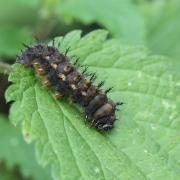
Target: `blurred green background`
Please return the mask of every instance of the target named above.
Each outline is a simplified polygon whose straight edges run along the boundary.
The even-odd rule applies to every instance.
[[[81,29],[84,34],[93,30],[101,28],[109,30],[109,36],[117,39],[120,43],[135,46],[144,46],[150,49],[152,53],[168,56],[179,65],[180,51],[180,0],[28,0],[0,0],[0,87],[0,119],[3,121],[0,121],[0,179],[50,179],[48,171],[43,170],[37,165],[32,148],[28,146],[24,143],[20,134],[17,130],[11,129],[8,119],[9,104],[5,104],[4,93],[9,84],[7,80],[6,67],[10,64],[14,63],[16,57],[20,52],[22,48],[22,43],[34,44],[38,40],[46,43],[54,37],[64,35],[68,32],[75,29]],[[176,67],[180,70],[180,66]]]

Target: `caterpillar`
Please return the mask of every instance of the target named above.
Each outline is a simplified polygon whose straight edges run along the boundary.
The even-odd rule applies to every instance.
[[[53,45],[49,46],[41,43],[31,46],[25,45],[25,50],[21,52],[20,56],[17,57],[16,62],[26,68],[33,68],[40,77],[44,77],[43,84],[45,87],[54,89],[54,95],[57,99],[61,99],[65,96],[70,98],[74,103],[77,103],[82,106],[85,110],[84,115],[85,121],[87,121],[94,127],[99,131],[103,132],[111,130],[114,126],[114,123],[116,119],[115,113],[117,109],[117,106],[124,104],[121,102],[114,103],[111,99],[107,97],[107,93],[113,88],[108,89],[103,92],[100,88],[104,85],[104,80],[97,85],[92,84],[96,78],[96,73],[87,74],[87,66],[85,66],[82,72],[78,72],[78,59],[73,63],[70,62],[70,59],[67,55],[69,49],[67,49],[65,53],[60,52],[59,49],[54,46],[54,40]]]

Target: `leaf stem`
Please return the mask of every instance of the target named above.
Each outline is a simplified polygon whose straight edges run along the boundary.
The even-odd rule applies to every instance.
[[[7,74],[8,75],[11,71],[12,69],[10,64],[2,62],[1,60],[0,63],[0,73]]]

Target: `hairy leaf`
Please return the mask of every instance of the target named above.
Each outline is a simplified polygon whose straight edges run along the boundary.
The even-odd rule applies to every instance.
[[[113,100],[126,102],[125,104],[117,114],[118,119],[116,123],[116,127],[109,133],[100,133],[86,125],[80,113],[81,109],[71,103],[66,99],[58,101],[53,98],[51,90],[45,90],[32,70],[25,69],[18,65],[13,66],[14,71],[9,78],[14,84],[10,86],[6,93],[6,97],[8,101],[15,101],[11,109],[11,120],[15,125],[20,122],[23,124],[23,132],[26,136],[27,142],[36,141],[36,150],[38,154],[38,158],[42,165],[51,164],[53,175],[56,179],[116,179],[171,179],[175,180],[180,178],[179,170],[180,166],[179,139],[180,141],[180,95],[179,91],[180,85],[179,74],[173,71],[174,67],[173,63],[164,57],[150,55],[146,49],[139,47],[127,47],[119,44],[112,39],[106,40],[107,32],[102,30],[92,32],[81,38],[80,31],[74,31],[66,35],[64,38],[60,37],[56,39],[57,44],[61,41],[61,52],[65,51],[68,46],[72,47],[68,55],[75,55],[79,57],[82,64],[88,64],[90,72],[95,71],[98,75],[97,81],[106,79],[106,88],[113,85],[113,91],[109,95]]]
[[[47,168],[43,170],[37,163],[36,160],[34,153],[34,149],[32,145],[27,145],[24,141],[21,134],[18,129],[14,129],[16,128],[10,126],[9,122],[7,120],[5,116],[0,115],[0,161],[4,161],[5,164],[10,168],[17,166],[19,167],[22,173],[25,177],[31,177],[35,180],[50,180],[51,178],[48,172]]]

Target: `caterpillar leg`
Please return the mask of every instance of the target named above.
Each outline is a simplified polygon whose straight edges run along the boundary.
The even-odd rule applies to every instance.
[[[39,62],[35,62],[34,61],[33,66],[35,69],[35,70],[39,76],[44,76],[46,73],[45,69],[41,66]]]
[[[59,92],[56,92],[52,95],[57,99],[61,99],[65,96]]]
[[[43,81],[43,86],[47,88],[50,88],[52,85],[50,81],[46,79],[46,80]]]

